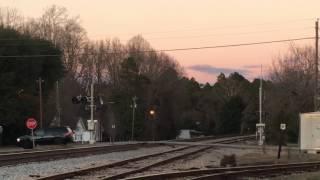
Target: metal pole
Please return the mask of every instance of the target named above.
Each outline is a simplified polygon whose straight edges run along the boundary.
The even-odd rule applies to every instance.
[[[279,144],[278,147],[278,154],[277,158],[280,159],[282,149],[283,137],[283,130],[280,130]]]
[[[261,67],[261,75],[260,80],[259,95],[259,124],[258,128],[259,140],[259,145],[263,145],[264,141],[263,143],[263,129],[264,127],[262,125],[262,64]]]
[[[91,114],[90,119],[93,120],[93,115],[94,111],[93,106],[94,108],[94,102],[93,98],[94,90],[94,86],[92,82],[91,85],[91,91],[90,100],[91,104],[90,105],[91,111],[90,116]]]
[[[39,80],[39,99],[40,113],[40,128],[44,127],[43,126],[43,114],[42,110],[43,112],[42,107],[42,83],[43,81],[41,77],[40,76],[38,82]]]
[[[60,102],[59,87],[59,81],[56,81],[56,103],[57,115],[56,119],[57,117],[57,126],[60,126],[61,122],[61,115]]]
[[[153,117],[152,124],[152,140],[155,141],[155,120]]]
[[[259,123],[262,123],[262,64],[261,67],[261,76],[260,80],[259,95]]]
[[[318,31],[318,18],[317,21],[315,23],[315,90],[314,105],[315,111],[319,111],[319,102],[318,102],[319,95],[318,86],[319,88],[318,82],[319,84],[318,75],[318,70],[319,72],[318,67],[318,38],[319,40]]]
[[[133,103],[132,105],[133,111],[131,112],[133,112],[132,116],[133,114],[132,119],[132,124],[131,139],[133,142],[134,138],[134,131],[135,117],[135,109],[137,105],[136,104],[137,97],[135,95],[132,99]]]
[[[91,110],[91,115],[90,119],[93,124],[94,122],[93,118],[94,108],[93,110],[94,106],[94,96],[93,98],[94,94],[94,85],[93,78],[92,76],[91,91],[91,97],[90,95],[91,101],[90,100],[91,104],[90,106]],[[92,133],[94,137],[93,138],[95,138],[94,132],[95,134],[94,130],[95,132],[95,127],[93,131],[92,132]],[[94,140],[96,139],[92,139]]]
[[[31,130],[32,140],[33,149],[35,146],[34,137],[34,133],[32,128]]]

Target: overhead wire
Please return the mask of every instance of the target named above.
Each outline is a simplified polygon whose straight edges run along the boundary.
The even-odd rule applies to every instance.
[[[158,52],[164,52],[183,51],[187,51],[196,50],[207,49],[226,48],[232,47],[247,46],[257,45],[266,44],[276,43],[285,42],[295,41],[306,40],[314,39],[316,37],[302,37],[300,38],[285,39],[279,40],[264,41],[256,42],[243,43],[233,44],[218,45],[212,46],[192,47],[186,48],[163,49],[159,50],[150,50],[140,51],[130,52],[133,53],[139,53]],[[43,57],[56,57],[61,55],[55,54],[40,54],[38,55],[14,55],[0,56],[0,58],[24,58]],[[103,54],[122,54],[127,52],[106,52]],[[93,55],[97,53],[95,53],[83,53],[79,55]]]
[[[185,48],[168,49],[160,50],[161,51],[167,52],[174,51],[179,51],[192,50],[207,49],[224,48],[230,47],[247,46],[254,45],[265,44],[278,43],[283,42],[296,41],[303,40],[314,39],[314,37],[304,37],[302,38],[297,38],[289,39],[277,40],[267,41],[255,42],[247,43],[231,44],[225,45],[207,46],[203,47]]]
[[[303,18],[299,19],[295,19],[283,21],[273,22],[265,22],[254,24],[236,25],[220,26],[208,28],[190,28],[188,27],[179,29],[164,31],[146,32],[141,32],[133,34],[134,33],[120,33],[120,35],[126,35],[130,36],[138,34],[144,35],[155,34],[162,34],[176,32],[185,32],[199,30],[204,30],[215,29],[213,30],[220,29],[226,29],[233,28],[231,29],[238,28],[244,28],[256,26],[272,25],[287,24],[305,21],[309,21],[317,19],[315,18]],[[100,37],[104,35],[95,35],[98,37],[98,36]]]
[[[272,30],[256,31],[245,32],[231,33],[212,34],[207,35],[203,35],[187,36],[179,36],[163,37],[159,37],[149,38],[143,37],[147,40],[162,39],[180,39],[199,38],[206,38],[215,37],[220,36],[218,37],[225,36],[235,36],[251,34],[255,34],[272,32],[287,31],[286,29],[270,29]],[[13,39],[15,38],[1,39],[0,37],[0,42],[2,41],[22,41],[25,39]],[[291,31],[294,30],[303,30],[310,29],[310,30],[315,27],[310,26],[308,27],[306,27],[294,29],[290,29]],[[45,45],[48,43],[46,42],[40,42],[38,43],[34,43],[33,46],[38,46]],[[12,46],[17,45],[12,43],[8,44],[2,44],[0,43],[0,47],[7,46]],[[27,43],[29,42],[25,42],[23,43]],[[31,44],[33,43],[31,42],[30,42]]]
[[[149,40],[158,39],[178,39],[195,38],[200,38],[215,37],[220,36],[218,37],[225,36],[234,36],[252,34],[264,33],[273,32],[286,31],[282,29],[271,29],[273,30],[256,31],[247,32],[231,33],[212,34],[207,35],[189,36],[179,36],[163,37],[147,38],[145,38]],[[310,29],[310,30],[315,27],[308,26],[310,27],[298,28],[300,30]],[[297,30],[296,28],[295,30]]]
[[[243,32],[235,33],[231,33],[211,34],[207,35],[181,36],[158,37],[152,37],[146,36],[144,35],[153,34],[160,34],[174,32],[181,32],[185,31],[183,29],[170,31],[154,32],[137,33],[143,35],[145,39],[149,40],[158,39],[175,39],[196,38],[202,38],[218,36],[222,36],[243,35],[250,34],[263,33],[281,31],[285,29],[281,29],[276,29],[259,31]],[[268,25],[277,24],[284,24],[293,23],[297,22],[314,20],[316,18],[302,18],[300,19],[295,19],[283,21],[273,22],[266,22],[254,24],[240,25],[221,26],[219,27],[211,27],[215,30],[233,28],[240,28],[258,26]],[[0,41],[22,41],[27,40],[29,39],[25,39],[5,38],[0,38]],[[45,42],[38,42],[33,46],[41,46],[41,44],[44,44],[48,42],[43,41]],[[303,28],[290,28],[290,32],[294,29],[311,29],[310,27],[307,27]],[[188,29],[191,30],[204,30],[209,28],[191,28],[193,29]],[[9,46],[14,46],[14,44],[12,45],[6,45]],[[133,35],[138,35],[136,34],[130,34]],[[28,43],[27,41],[23,43]],[[130,39],[125,39],[127,40],[131,39],[129,38]],[[187,29],[186,32],[188,31]]]

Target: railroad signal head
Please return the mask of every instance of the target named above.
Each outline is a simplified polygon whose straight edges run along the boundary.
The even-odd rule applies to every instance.
[[[77,104],[81,103],[82,104],[86,104],[90,102],[91,102],[91,98],[87,96],[80,96],[82,95],[78,96],[72,98],[72,102],[73,104]]]
[[[80,97],[81,100],[80,100],[82,104],[87,104],[89,100],[87,96]]]
[[[88,98],[85,96],[80,96],[82,95],[74,97],[72,99],[72,103],[75,104],[80,104],[78,103],[86,104],[88,102]]]
[[[75,104],[79,104],[80,102],[79,96],[75,97],[72,98],[72,103]]]

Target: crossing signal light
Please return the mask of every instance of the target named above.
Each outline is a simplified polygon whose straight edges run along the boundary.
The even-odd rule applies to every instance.
[[[80,96],[82,95],[74,97],[72,99],[72,103],[75,104],[81,104],[79,103],[83,104],[86,104],[90,102],[91,102],[91,98],[87,96]]]
[[[89,102],[89,98],[86,96],[81,97],[81,100],[80,100],[82,104],[87,104]]]
[[[77,96],[72,98],[72,103],[75,104],[79,104],[81,101],[81,96]]]

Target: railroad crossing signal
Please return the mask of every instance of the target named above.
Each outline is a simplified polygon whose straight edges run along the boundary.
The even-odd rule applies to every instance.
[[[88,103],[88,99],[90,99],[86,96],[82,96],[80,95],[72,98],[72,103],[75,104],[80,104],[80,103],[84,104]]]
[[[81,101],[81,96],[77,96],[72,98],[72,103],[75,104],[79,104]]]
[[[78,95],[80,96],[76,96],[72,98],[72,103],[75,104],[81,104],[79,103],[83,104],[87,104],[91,102],[91,97],[89,96],[84,96]],[[101,101],[99,101],[102,106],[104,104],[103,99],[99,96],[96,97],[94,97],[94,99],[98,99]]]

